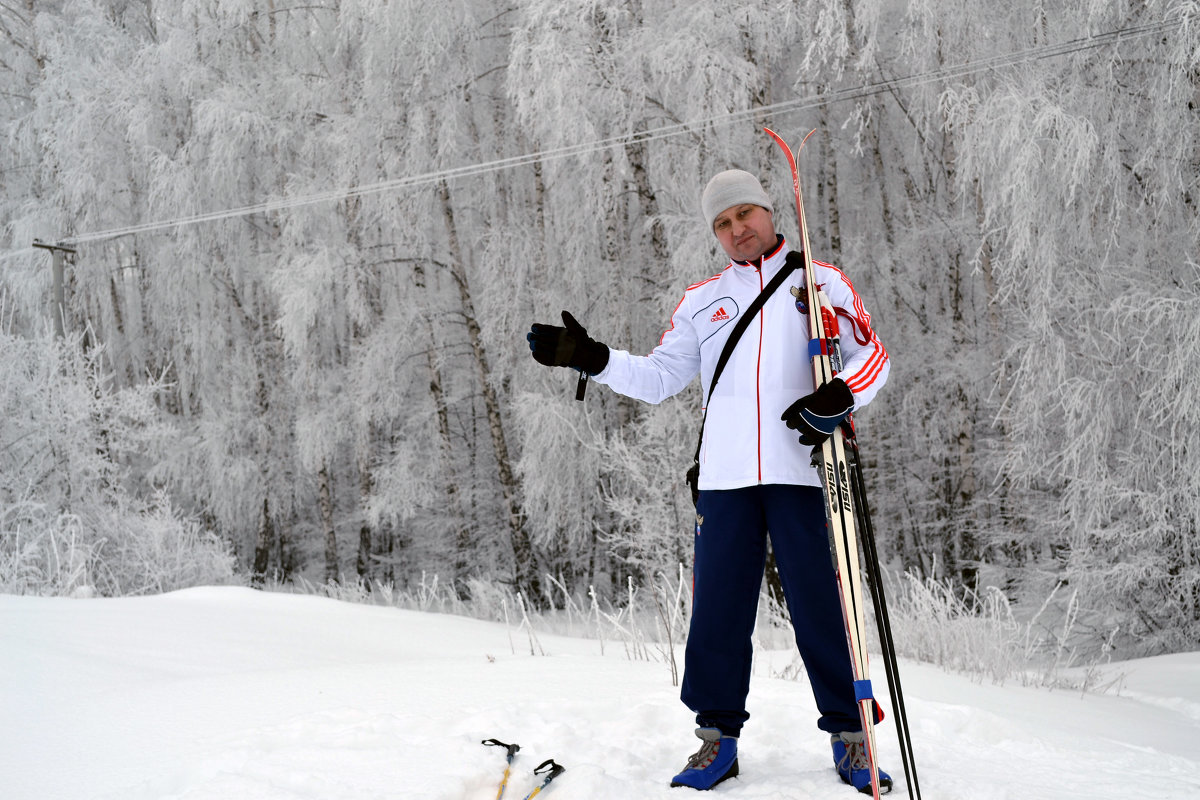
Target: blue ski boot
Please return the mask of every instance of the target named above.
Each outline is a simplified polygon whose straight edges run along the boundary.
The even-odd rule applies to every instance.
[[[703,742],[699,751],[691,756],[686,767],[674,777],[670,785],[674,787],[685,786],[700,790],[708,790],[724,780],[738,775],[737,746],[737,737],[723,736],[720,730],[715,728],[699,728],[694,732]]]
[[[852,785],[861,793],[871,794],[870,770],[864,747],[864,734],[860,732],[845,732],[831,736],[831,741],[835,766],[843,782]],[[893,784],[892,778],[877,767],[881,794],[890,792]]]

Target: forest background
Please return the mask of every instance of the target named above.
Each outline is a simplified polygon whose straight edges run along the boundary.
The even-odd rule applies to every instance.
[[[715,171],[739,166],[764,177],[782,233],[796,239],[787,167],[762,125],[796,143],[815,128],[800,157],[814,257],[838,264],[855,280],[894,363],[888,385],[859,421],[876,531],[888,565],[978,604],[997,591],[1017,608],[1065,597],[1082,644],[1132,655],[1191,649],[1200,641],[1200,247],[1200,37],[1196,2],[875,0],[391,2],[387,0],[5,0],[0,18],[0,591],[20,593],[120,595],[232,580],[414,586],[435,577],[462,597],[489,585],[517,588],[537,604],[552,584],[612,600],[690,562],[692,506],[683,479],[700,421],[698,386],[657,407],[594,387],[583,404],[573,400],[574,372],[541,368],[529,357],[524,331],[569,308],[598,340],[642,354],[655,346],[685,286],[715,273],[725,260],[699,217],[699,191]],[[55,335],[51,253],[33,242],[66,246],[61,338]]]

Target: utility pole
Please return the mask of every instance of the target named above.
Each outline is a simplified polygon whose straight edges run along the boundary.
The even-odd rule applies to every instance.
[[[34,239],[33,247],[49,250],[52,254],[52,315],[56,337],[60,339],[64,337],[64,319],[65,311],[64,288],[64,267],[65,253],[75,254],[75,250],[59,244],[48,244]]]

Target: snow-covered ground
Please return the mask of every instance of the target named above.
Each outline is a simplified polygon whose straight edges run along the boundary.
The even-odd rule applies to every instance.
[[[666,664],[628,660],[620,643],[609,642],[603,656],[598,641],[539,635],[545,655],[530,656],[529,638],[498,623],[234,588],[204,588],[145,598],[72,600],[0,596],[0,799],[9,800],[182,798],[395,799],[493,800],[504,768],[503,751],[480,744],[491,737],[522,745],[505,798],[524,798],[536,784],[530,770],[550,756],[568,768],[538,799],[684,798],[692,792],[666,785],[696,745],[690,713],[680,704]],[[1193,798],[1200,790],[1200,652],[1113,665],[1126,675],[1119,691],[1101,696],[991,685],[915,663],[901,664],[922,790],[925,800],[1116,798]],[[845,800],[858,796],[837,780],[806,682],[771,677],[793,660],[788,652],[760,653],[750,699],[751,718],[741,741],[741,777],[719,786],[714,797]],[[886,723],[879,736],[884,766],[901,775],[894,730]]]

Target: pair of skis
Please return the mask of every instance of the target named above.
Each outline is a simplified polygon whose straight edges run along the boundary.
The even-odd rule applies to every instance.
[[[565,771],[565,767],[558,764],[552,759],[548,759],[532,770],[535,776],[544,775],[542,783],[534,788],[525,796],[524,800],[531,800],[542,791],[559,775]],[[482,744],[490,746],[499,746],[506,749],[506,767],[496,796],[497,800],[501,800],[505,792],[511,773],[511,767],[514,757],[520,749],[520,745],[505,743],[493,738],[494,739],[483,740]]]
[[[861,464],[856,438],[839,427],[813,454],[822,483],[829,536],[853,670],[855,693],[859,708],[874,800],[879,800],[881,792],[874,727],[884,717],[874,697],[869,674],[859,556],[860,533],[869,571],[868,580],[875,610],[909,794],[913,800],[920,799],[905,710],[867,504]],[[780,136],[769,129],[764,129],[782,149],[791,169],[803,256],[809,327],[809,350],[815,387],[831,381],[842,368],[836,313],[827,297],[816,287],[798,170],[794,153]]]

